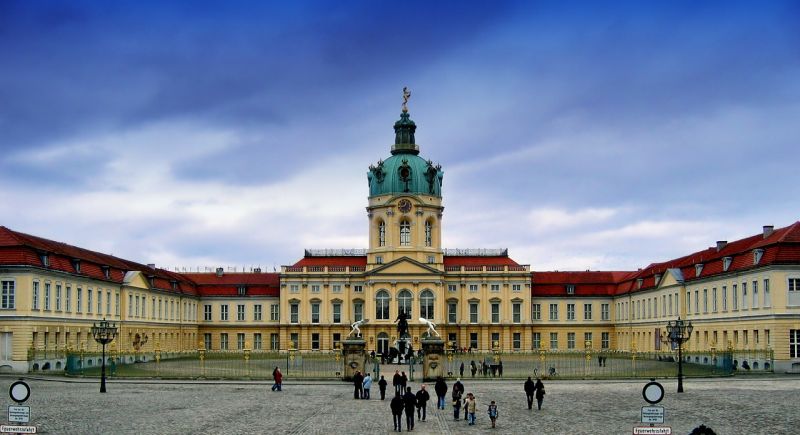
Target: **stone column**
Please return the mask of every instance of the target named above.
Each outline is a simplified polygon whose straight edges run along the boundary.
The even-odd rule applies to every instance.
[[[361,338],[349,338],[342,341],[343,362],[342,373],[343,380],[347,381],[351,381],[356,371],[360,371],[363,375],[365,372],[364,362],[366,358],[365,351],[366,341]]]
[[[447,374],[445,350],[444,345],[445,343],[443,339],[436,337],[426,337],[421,340],[424,355],[423,364],[423,381],[434,381],[440,376],[444,378]]]

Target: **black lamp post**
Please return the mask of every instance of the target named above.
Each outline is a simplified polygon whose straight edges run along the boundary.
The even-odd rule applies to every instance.
[[[669,321],[667,325],[668,337],[669,341],[678,347],[678,387],[677,392],[680,393],[684,392],[683,387],[682,353],[682,344],[688,341],[693,330],[693,327],[690,321],[686,322],[679,317],[676,321]]]
[[[106,393],[105,346],[114,340],[117,335],[117,328],[115,324],[107,322],[104,318],[101,322],[93,324],[91,331],[93,338],[102,345],[101,379],[100,393]]]

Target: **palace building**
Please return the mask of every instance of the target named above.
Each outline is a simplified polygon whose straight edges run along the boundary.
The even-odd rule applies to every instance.
[[[784,228],[765,227],[756,235],[732,242],[717,241],[715,246],[635,271],[532,272],[529,265],[516,263],[505,250],[442,248],[444,170],[421,156],[415,137],[416,126],[404,105],[400,119],[394,124],[395,140],[388,157],[369,166],[367,208],[369,244],[365,250],[308,249],[299,261],[276,272],[229,273],[218,267],[215,273],[177,273],[0,227],[0,370],[32,371],[31,352],[98,348],[89,331],[93,323],[104,318],[116,322],[121,331],[115,345],[122,350],[219,350],[285,351],[290,348],[303,352],[330,351],[349,335],[351,322],[366,320],[360,328],[369,348],[386,353],[397,337],[395,321],[401,309],[410,314],[409,331],[415,349],[427,327],[418,318],[430,319],[449,345],[487,351],[497,346],[505,352],[541,350],[662,350],[666,322],[680,318],[692,321],[695,330],[686,346],[689,350],[726,349],[772,350],[776,371],[800,370],[800,221]]]

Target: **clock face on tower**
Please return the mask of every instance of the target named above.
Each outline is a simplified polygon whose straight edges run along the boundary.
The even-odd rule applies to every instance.
[[[404,213],[408,213],[411,209],[411,205],[412,206],[410,201],[406,199],[401,199],[398,203],[398,207],[400,211]]]

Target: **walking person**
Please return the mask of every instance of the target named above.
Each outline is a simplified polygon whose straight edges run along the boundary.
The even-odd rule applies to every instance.
[[[412,431],[414,428],[414,414],[416,406],[416,398],[415,394],[411,391],[411,387],[407,387],[403,399],[405,409],[407,429],[408,431]]]
[[[460,412],[462,396],[462,389],[457,387],[462,384],[457,380],[453,387],[452,391],[452,395],[454,411],[454,420],[460,420]]]
[[[364,377],[361,375],[360,371],[356,371],[353,377],[354,393],[354,399],[361,399],[362,394],[363,382]]]
[[[422,421],[426,421],[426,412],[427,402],[430,398],[430,396],[426,389],[426,385],[424,383],[416,394],[417,418]]]
[[[395,390],[395,393],[403,394],[403,392],[401,389],[402,378],[398,370],[397,369],[393,377],[393,386]]]
[[[387,387],[387,382],[382,374],[381,377],[379,381],[378,382],[380,392],[381,400],[385,400],[386,389]]]
[[[503,364],[501,359],[499,362],[498,369],[498,373],[501,378],[503,375]]]
[[[541,410],[543,400],[545,393],[545,389],[543,384],[539,378],[538,377],[535,386],[536,393],[535,394],[536,397],[538,410]]]
[[[460,365],[459,373],[460,377],[463,377],[465,366],[463,362],[463,360]]]
[[[404,371],[402,372],[401,373],[401,391],[405,391],[407,387],[408,379],[408,377]]]
[[[437,395],[437,409],[445,410],[446,400],[446,394],[448,389],[445,381],[442,376],[438,377],[434,388]]]
[[[363,385],[362,398],[363,399],[369,400],[370,398],[370,389],[372,384],[372,380],[371,375],[367,372],[363,380],[362,385]]]
[[[276,366],[272,374],[273,375],[274,383],[272,387],[272,391],[282,391],[282,380],[283,376],[279,368],[279,367]]]
[[[488,414],[492,424],[492,428],[496,428],[496,422],[498,415],[498,411],[497,406],[494,400],[492,400],[488,408]]]
[[[467,401],[465,405],[465,411],[468,417],[469,425],[475,425],[476,418],[477,402],[475,397],[472,392],[467,395]]]
[[[475,361],[473,360],[472,359],[470,363],[470,367],[472,378],[476,377],[475,376],[477,371],[477,367]]]
[[[393,416],[394,430],[401,432],[402,430],[402,415],[404,407],[403,399],[399,392],[395,392],[395,397],[391,400],[390,404],[390,408]]]
[[[526,394],[527,400],[528,409],[531,410],[533,402],[535,389],[535,385],[530,375],[527,380],[524,384],[524,390]]]

